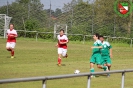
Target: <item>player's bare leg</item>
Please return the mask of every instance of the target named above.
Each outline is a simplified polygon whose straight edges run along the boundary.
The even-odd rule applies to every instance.
[[[108,71],[108,67],[107,66],[97,65],[98,68],[103,69],[106,71]]]
[[[10,47],[6,47],[7,51],[11,51]]]
[[[58,66],[61,66],[61,54],[58,54]]]
[[[11,48],[11,58],[14,58],[14,50],[15,49]]]
[[[90,63],[90,72],[94,72],[95,71],[94,68],[94,64],[92,63]],[[91,77],[96,77],[93,75],[91,75]]]
[[[108,71],[110,71],[110,69],[111,65],[106,63],[106,64],[103,65],[108,67]],[[108,73],[107,76],[108,77],[111,75]],[[106,71],[105,68],[104,71]]]
[[[65,57],[66,59],[68,56],[68,54],[66,54]]]
[[[11,52],[11,58],[14,58],[14,49],[10,47],[7,47],[6,49]]]
[[[14,48],[11,48],[10,46],[9,50],[11,51],[11,58],[14,58]]]
[[[112,64],[107,64],[107,65],[110,72],[111,65]]]
[[[67,58],[68,56],[68,54],[64,54],[66,55],[62,57],[64,58]]]
[[[106,64],[108,68],[108,69],[110,72],[111,64]],[[111,74],[107,74],[108,78],[110,75]]]

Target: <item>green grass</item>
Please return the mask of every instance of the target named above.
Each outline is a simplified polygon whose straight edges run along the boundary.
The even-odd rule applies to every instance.
[[[50,76],[66,74],[73,74],[74,70],[79,69],[81,73],[88,72],[89,72],[89,60],[91,55],[91,51],[90,47],[91,47],[93,42],[85,42],[85,44],[82,44],[82,42],[76,41],[77,42],[72,42],[70,41],[68,45],[68,53],[69,57],[66,59],[62,59],[62,64],[66,65],[64,66],[59,67],[55,64],[57,64],[57,49],[55,46],[56,42],[54,42],[51,40],[44,40],[40,39],[36,42],[35,39],[17,38],[17,44],[15,50],[15,58],[13,59],[10,58],[10,52],[6,51],[5,47],[6,43],[6,39],[0,39],[0,79],[19,78],[33,77],[44,76]],[[129,47],[131,46],[127,44],[114,43],[116,44],[112,44],[113,48],[112,68],[110,69],[115,70],[132,69],[133,67],[133,49]],[[75,78],[62,79],[54,80],[48,80],[47,83],[47,88],[86,88],[87,86],[87,77],[77,77]],[[91,80],[91,88],[120,88],[121,84],[121,75],[122,74],[119,73],[115,74],[111,74],[111,77],[107,78],[106,76],[102,75],[95,78]],[[42,88],[42,83],[41,81],[38,81],[34,82],[22,82],[18,83],[0,84],[0,88]],[[125,84],[125,88],[133,88],[133,73],[126,73]],[[96,67],[96,65],[94,69],[98,72],[104,70],[98,69]]]

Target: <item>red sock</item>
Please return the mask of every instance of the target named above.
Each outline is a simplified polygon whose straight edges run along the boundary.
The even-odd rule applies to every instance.
[[[61,58],[58,58],[58,64],[61,64]]]
[[[11,56],[14,56],[14,51],[12,49],[11,54]]]

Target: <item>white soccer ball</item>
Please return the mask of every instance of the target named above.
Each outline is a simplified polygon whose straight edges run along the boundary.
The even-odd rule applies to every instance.
[[[79,70],[75,70],[74,73],[75,74],[77,74],[81,72]]]

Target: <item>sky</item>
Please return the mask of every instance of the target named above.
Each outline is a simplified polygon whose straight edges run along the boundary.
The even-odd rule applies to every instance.
[[[44,3],[44,9],[49,9],[50,7],[50,1],[51,1],[51,9],[54,10],[57,8],[58,8],[62,9],[64,5],[64,3],[68,3],[72,1],[73,0],[44,0],[40,0],[43,5]],[[7,5],[7,1],[11,4],[11,3],[15,1],[15,0],[0,0],[0,6]]]
[[[73,1],[71,0],[51,0],[51,9],[60,8],[61,9],[64,5],[64,3],[67,3]],[[50,0],[41,0],[42,4],[44,4],[44,8],[49,9],[50,7]]]

